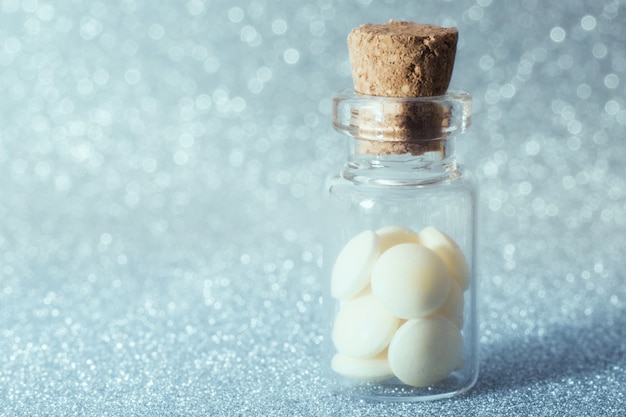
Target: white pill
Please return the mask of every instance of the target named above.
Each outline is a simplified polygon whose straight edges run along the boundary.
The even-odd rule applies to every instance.
[[[359,358],[370,358],[380,353],[387,347],[399,325],[399,319],[387,311],[373,295],[369,294],[343,303],[336,317],[332,333],[332,340],[338,351],[352,357]]]
[[[388,360],[393,373],[405,384],[418,387],[424,387],[439,383],[462,364],[462,337],[455,325],[444,317],[433,317],[431,318],[409,320],[399,328],[392,340],[388,352]]]
[[[376,230],[376,234],[381,238],[381,253],[392,247],[402,243],[419,243],[419,239],[417,233],[409,229],[398,226],[388,226]]]
[[[372,292],[385,308],[398,317],[408,319],[428,316],[442,306],[447,297],[451,281],[444,263],[439,256],[429,249],[419,244],[407,243],[392,247],[382,254],[374,266],[372,273]]]
[[[348,377],[364,381],[382,381],[394,377],[387,358],[386,351],[370,359],[356,359],[338,352],[331,360],[331,367],[335,372]]]
[[[451,283],[449,292],[445,302],[433,315],[441,315],[449,319],[459,329],[461,329],[463,325],[463,315],[464,305],[463,292],[455,280],[451,280]]]
[[[380,253],[380,239],[377,234],[372,231],[365,231],[360,233],[349,241],[340,252],[334,265],[331,278],[331,294],[334,298],[342,300],[349,299],[364,289],[370,281],[371,271]]]
[[[429,248],[439,255],[446,265],[452,277],[456,280],[463,290],[467,289],[469,285],[469,272],[467,262],[460,248],[454,240],[433,226],[429,226],[418,233],[420,243]]]

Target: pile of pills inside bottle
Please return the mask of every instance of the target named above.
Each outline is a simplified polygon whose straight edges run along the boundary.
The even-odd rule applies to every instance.
[[[363,231],[351,239],[340,252],[333,267],[331,281],[331,295],[340,303],[333,322],[332,340],[337,352],[332,358],[331,367],[335,372],[354,379],[366,381],[381,381],[396,377],[404,384],[417,387],[426,387],[444,380],[449,374],[463,365],[463,339],[461,333],[464,305],[463,294],[469,285],[468,265],[462,252],[456,242],[435,227],[429,226],[417,233],[409,229],[397,226],[388,226],[375,231]]]

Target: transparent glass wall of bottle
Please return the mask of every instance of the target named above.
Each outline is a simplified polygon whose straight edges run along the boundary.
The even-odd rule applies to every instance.
[[[471,117],[471,96],[464,91],[449,91],[445,96],[418,98],[388,98],[365,96],[347,90],[336,94],[333,100],[333,122],[336,130],[348,136],[348,154],[345,164],[339,173],[329,178],[327,183],[328,201],[326,242],[324,251],[325,279],[324,306],[327,316],[324,360],[332,390],[351,396],[387,401],[422,401],[451,397],[466,391],[475,384],[478,374],[477,291],[475,256],[477,187],[471,174],[457,163],[454,149],[456,136],[469,128]],[[469,286],[463,293],[463,323],[461,328],[463,365],[449,374],[445,379],[426,387],[413,387],[394,377],[381,381],[371,382],[344,376],[332,370],[330,364],[337,350],[331,339],[334,323],[342,302],[331,297],[330,284],[333,267],[338,255],[347,242],[365,230],[375,231],[387,226],[399,226],[417,232],[429,226],[435,227],[453,239],[463,252],[469,269]],[[412,127],[409,149],[417,149],[406,153],[407,147],[400,146],[400,152],[376,152],[376,145],[393,143],[397,138],[398,119],[394,109],[406,109],[407,104],[417,111],[423,111],[423,119]],[[443,114],[446,122],[423,123],[432,115],[436,118]]]

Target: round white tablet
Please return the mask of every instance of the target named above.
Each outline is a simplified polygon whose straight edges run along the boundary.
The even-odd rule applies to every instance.
[[[447,297],[451,281],[444,263],[439,256],[429,249],[419,244],[407,243],[394,246],[381,255],[373,268],[371,285],[373,293],[386,309],[398,317],[407,319],[427,316],[442,306]]]
[[[364,381],[382,381],[394,377],[388,361],[386,351],[370,359],[363,359],[353,358],[338,352],[332,359],[331,367],[335,372],[348,377]]]
[[[463,315],[464,305],[463,292],[458,284],[452,279],[449,292],[445,302],[434,314],[437,315],[441,315],[447,318],[460,329],[463,327]]]
[[[420,231],[418,235],[421,243],[432,250],[440,256],[446,265],[452,277],[456,280],[463,290],[467,289],[469,285],[469,271],[467,263],[462,251],[454,240],[433,226],[429,226]]]
[[[444,317],[434,317],[430,318],[409,320],[399,328],[392,340],[388,352],[388,360],[393,373],[405,384],[418,387],[425,387],[438,383],[444,379],[462,363],[462,337],[455,325]]]
[[[372,268],[380,253],[380,239],[376,233],[368,230],[360,233],[349,241],[340,252],[334,265],[331,278],[331,295],[337,299],[344,300],[352,297],[364,289],[369,282]]]
[[[332,333],[332,340],[338,351],[352,357],[359,358],[369,358],[378,354],[387,347],[399,325],[399,319],[387,311],[373,295],[369,294],[343,303],[336,317]]]
[[[417,233],[416,233],[410,229],[397,226],[387,226],[376,230],[376,234],[380,237],[381,243],[381,253],[392,247],[402,243],[419,243],[419,239]]]

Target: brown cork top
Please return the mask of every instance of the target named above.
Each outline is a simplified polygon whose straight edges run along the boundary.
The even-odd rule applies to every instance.
[[[445,94],[448,88],[454,65],[458,35],[457,29],[393,20],[385,24],[366,24],[352,30],[347,38],[355,90],[360,94],[392,97],[412,97],[437,96]]]
[[[347,38],[355,92],[363,95],[396,98],[427,98],[423,101],[402,101],[377,107],[366,107],[353,114],[353,123],[366,141],[360,144],[358,152],[378,155],[408,153],[417,155],[442,149],[446,130],[450,125],[450,111],[436,101],[430,102],[427,97],[446,95],[453,69],[458,36],[457,29],[393,20],[385,24],[366,24],[352,30]],[[386,120],[381,139],[380,120]],[[375,140],[369,133],[375,130],[379,133]]]

